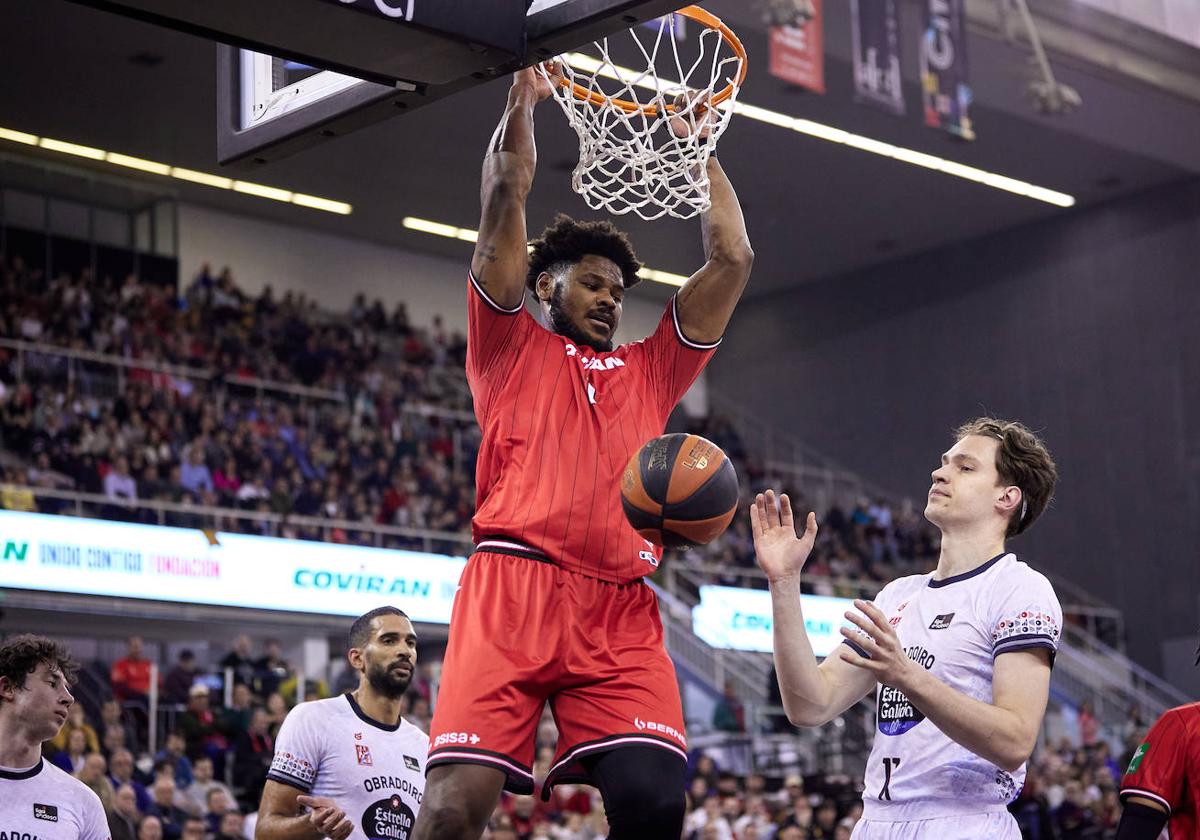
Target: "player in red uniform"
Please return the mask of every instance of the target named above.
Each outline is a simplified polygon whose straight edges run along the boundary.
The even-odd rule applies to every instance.
[[[482,219],[468,284],[468,376],[483,437],[477,467],[476,551],[464,571],[454,606],[447,654],[431,732],[428,783],[413,840],[479,838],[502,789],[531,793],[535,728],[548,699],[561,734],[547,786],[572,780],[597,785],[603,796],[613,839],[679,837],[683,821],[686,745],[677,683],[664,644],[655,595],[641,580],[657,566],[661,551],[638,536],[623,517],[618,482],[626,462],[643,443],[663,432],[667,417],[714,353],[749,276],[752,256],[735,192],[714,157],[707,164],[713,206],[702,218],[706,263],[671,300],[655,332],[645,340],[612,348],[625,294],[638,280],[639,263],[626,237],[607,222],[576,222],[560,215],[528,253],[525,208],[536,165],[532,109],[551,94],[549,84],[531,68],[517,73],[483,168]],[[550,329],[541,326],[523,307],[527,288],[534,293]]]
[[[1170,709],[1161,716],[1136,752],[1122,781],[1120,796],[1125,805],[1116,840],[1156,840],[1165,824],[1171,840],[1193,840],[1200,837],[1200,702]],[[1196,663],[1200,666],[1200,649]]]

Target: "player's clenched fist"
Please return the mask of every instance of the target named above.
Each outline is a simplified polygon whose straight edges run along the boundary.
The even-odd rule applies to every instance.
[[[308,816],[310,823],[324,836],[333,840],[345,840],[353,830],[353,824],[346,816],[344,811],[331,799],[327,797],[300,795],[297,799],[298,803],[310,808]]]
[[[752,530],[757,562],[766,574],[770,583],[798,576],[812,549],[817,532],[815,513],[810,512],[807,517],[805,531],[801,537],[797,537],[790,501],[786,494],[781,494],[777,508],[775,493],[769,489],[765,494],[758,494],[750,509]]]

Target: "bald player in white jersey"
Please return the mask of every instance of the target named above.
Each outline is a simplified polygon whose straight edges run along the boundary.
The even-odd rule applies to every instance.
[[[856,628],[841,628],[847,642],[818,665],[806,632],[800,600],[801,572],[817,533],[815,514],[809,513],[803,537],[797,538],[789,498],[760,493],[750,511],[758,562],[768,577],[774,611],[774,657],[788,720],[799,726],[819,726],[838,716],[873,690],[877,692],[877,728],[865,778],[864,812],[852,835],[855,840],[1019,840],[1021,833],[1006,807],[1021,791],[1026,761],[1032,753],[1048,700],[1050,671],[1062,628],[1061,608],[1048,580],[1005,550],[1005,539],[1026,531],[1048,505],[1057,478],[1055,466],[1042,442],[1020,423],[981,418],[962,426],[933,476],[924,516],[942,531],[941,552],[935,572],[901,578],[885,586],[873,602],[854,601],[859,612],[845,613]]]
[[[20,635],[0,643],[0,835],[11,840],[110,840],[106,815],[98,796],[80,781],[42,758],[42,744],[56,736],[67,718],[67,711],[75,701],[69,689],[78,667],[61,644],[43,636]]]
[[[423,796],[429,736],[400,716],[401,703],[416,667],[416,634],[409,618],[396,607],[380,607],[356,619],[350,631],[349,663],[360,675],[356,691],[332,698],[298,704],[287,716],[276,738],[274,756],[265,784],[255,829],[255,840],[409,840]]]

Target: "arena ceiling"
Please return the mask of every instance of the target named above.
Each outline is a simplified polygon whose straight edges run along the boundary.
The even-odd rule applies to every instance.
[[[708,5],[737,24],[753,59],[744,101],[1071,193],[1083,207],[1200,172],[1200,146],[1186,140],[1200,135],[1200,104],[1079,62],[1059,62],[1059,76],[1081,91],[1085,107],[1074,115],[1039,117],[1022,98],[1024,51],[999,41],[976,38],[972,64],[977,103],[973,112],[980,139],[968,145],[920,125],[916,86],[906,90],[910,114],[900,119],[852,103],[845,10],[833,3],[826,27],[828,95],[822,97],[789,89],[766,73],[766,43],[756,21],[737,0],[723,0]],[[758,259],[749,294],[759,295],[1006,228],[1038,222],[1067,210],[743,119],[732,126],[721,142],[721,158],[739,192]],[[0,126],[206,171],[215,171],[215,47],[209,42],[58,0],[31,3],[3,0],[5,48],[0,54]],[[471,228],[477,224],[478,163],[504,102],[505,83],[500,80],[268,166],[246,176],[263,183],[350,202],[356,211],[346,218],[172,181],[182,200],[466,260],[470,245],[407,231],[399,223],[408,214]],[[576,158],[575,139],[559,112],[549,104],[539,111],[539,173],[530,202],[531,233],[557,210],[593,216],[569,188],[569,172]],[[698,223],[671,220],[649,223],[624,217],[618,221],[632,233],[645,262],[668,271],[687,274],[702,261]]]

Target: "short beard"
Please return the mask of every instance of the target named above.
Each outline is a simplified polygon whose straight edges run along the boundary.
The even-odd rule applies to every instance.
[[[411,682],[411,675],[406,677],[400,676],[389,668],[378,666],[369,666],[366,673],[367,681],[372,690],[383,697],[393,700],[401,698],[407,690]]]
[[[581,344],[599,352],[609,352],[613,350],[613,343],[611,339],[601,341],[587,336],[566,314],[563,307],[563,283],[556,281],[548,306],[550,323],[553,331],[571,340],[577,344]]]

